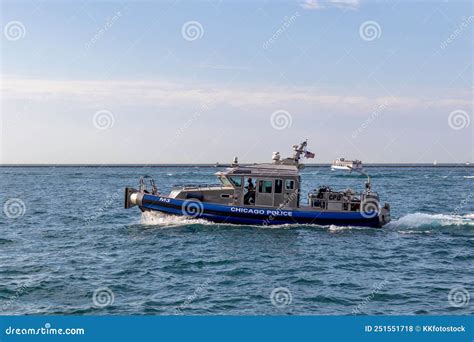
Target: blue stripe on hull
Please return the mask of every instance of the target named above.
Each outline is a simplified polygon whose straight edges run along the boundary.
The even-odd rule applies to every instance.
[[[254,225],[271,225],[294,224],[311,224],[348,226],[346,225],[373,227],[380,227],[379,219],[375,212],[373,217],[367,218],[358,212],[348,212],[344,213],[330,212],[288,210],[279,210],[287,213],[291,213],[291,217],[266,214],[247,214],[237,211],[242,209],[248,210],[248,207],[230,206],[198,202],[202,207],[202,211],[194,218],[202,218],[211,221],[221,223],[249,224]],[[143,198],[141,210],[153,210],[181,216],[189,216],[181,209],[184,202],[187,201],[145,194]],[[273,208],[258,208],[252,207],[252,209],[258,209],[267,213],[278,210]],[[237,212],[231,210],[231,208],[236,208]]]

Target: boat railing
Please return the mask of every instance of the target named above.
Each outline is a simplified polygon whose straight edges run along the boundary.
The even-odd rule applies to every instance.
[[[158,194],[158,190],[154,180],[151,176],[145,175],[141,177],[139,181],[139,191],[142,192],[150,192],[155,195]],[[151,190],[147,190],[147,183],[151,186]]]

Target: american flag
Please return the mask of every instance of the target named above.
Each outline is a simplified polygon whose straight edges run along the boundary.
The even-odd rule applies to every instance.
[[[307,158],[315,158],[315,154],[309,151],[305,150],[304,153],[304,157]]]

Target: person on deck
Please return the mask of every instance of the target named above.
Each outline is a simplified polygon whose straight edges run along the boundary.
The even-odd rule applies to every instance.
[[[252,178],[248,178],[248,185],[244,188],[248,190],[247,191],[244,197],[244,204],[248,205],[250,204],[254,204],[255,200],[255,187],[253,183]]]

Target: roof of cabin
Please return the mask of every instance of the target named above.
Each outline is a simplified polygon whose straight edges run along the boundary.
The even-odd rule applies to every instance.
[[[264,176],[298,176],[298,165],[286,165],[270,163],[265,163],[263,164],[259,164],[244,166],[238,166],[226,169],[226,170],[216,173],[216,175],[241,175]]]

